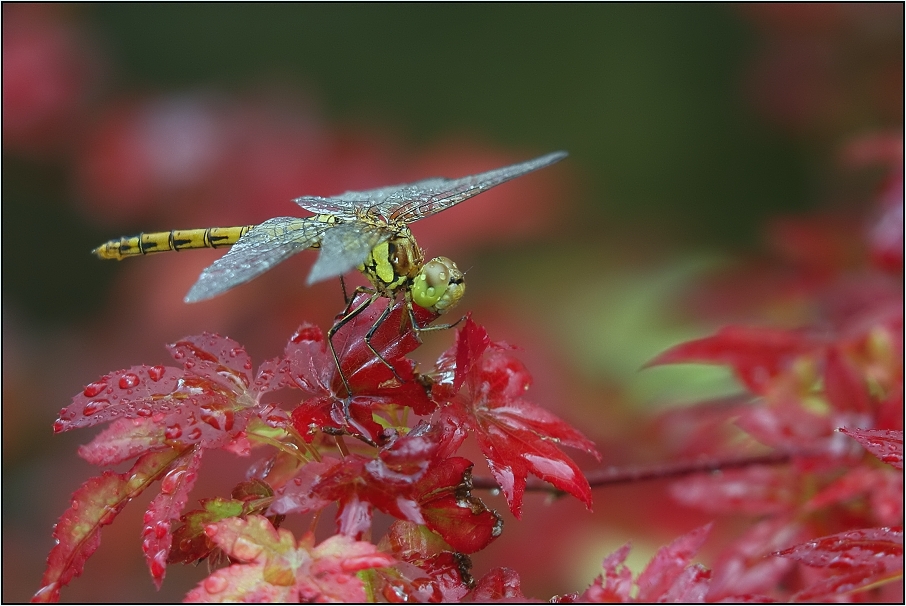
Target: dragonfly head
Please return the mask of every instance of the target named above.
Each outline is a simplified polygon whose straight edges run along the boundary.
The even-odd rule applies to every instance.
[[[463,296],[465,291],[464,276],[453,261],[445,257],[437,257],[425,264],[418,273],[414,279],[410,290],[413,301],[420,306],[435,313],[442,314],[456,305]]]

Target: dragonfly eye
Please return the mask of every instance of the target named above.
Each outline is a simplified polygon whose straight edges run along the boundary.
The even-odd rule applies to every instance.
[[[453,261],[445,257],[438,257],[425,264],[414,280],[411,289],[412,300],[420,306],[437,313],[442,313],[457,304],[464,294],[465,287],[462,273]]]

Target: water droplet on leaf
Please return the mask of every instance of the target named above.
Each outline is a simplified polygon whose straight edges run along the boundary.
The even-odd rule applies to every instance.
[[[82,413],[87,416],[93,415],[99,411],[110,405],[110,402],[102,399],[102,400],[91,401],[83,408]]]
[[[118,385],[122,389],[130,389],[136,387],[140,381],[138,376],[133,373],[127,373],[120,377]]]
[[[101,393],[103,390],[107,388],[107,382],[96,382],[86,386],[83,392],[83,396],[91,398],[94,397]]]

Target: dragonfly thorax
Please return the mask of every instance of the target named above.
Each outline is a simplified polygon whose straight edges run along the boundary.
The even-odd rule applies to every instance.
[[[423,265],[424,261],[423,253],[414,240],[408,227],[402,227],[395,236],[379,244],[372,249],[359,268],[379,292],[390,295],[403,288],[413,279],[417,276]]]

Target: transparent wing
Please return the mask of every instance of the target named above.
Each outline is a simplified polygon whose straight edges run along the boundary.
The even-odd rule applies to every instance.
[[[352,219],[356,218],[355,209],[367,209],[373,206],[380,206],[385,198],[408,185],[403,184],[390,186],[358,192],[350,191],[333,197],[305,196],[292,200],[304,209],[317,213],[329,214],[346,219]]]
[[[359,192],[347,192],[337,196],[327,198],[312,196],[300,197],[293,201],[310,212],[331,214],[352,221],[356,218],[355,209],[375,208],[384,216],[391,220],[409,223],[437,213],[502,183],[554,163],[566,157],[568,153],[560,151],[515,165],[457,179],[431,178],[408,184],[397,185]]]
[[[324,234],[318,258],[312,269],[307,281],[310,284],[332,277],[339,276],[360,265],[372,249],[380,243],[389,238],[390,232],[381,226],[358,222],[337,225]]]
[[[251,280],[299,251],[309,248],[321,241],[325,233],[334,228],[334,224],[314,220],[289,217],[277,217],[256,226],[238,240],[226,254],[204,270],[185,298],[185,302],[190,303],[209,299],[239,285]]]
[[[568,153],[560,151],[545,155],[532,160],[487,172],[455,179],[434,178],[414,183],[396,190],[388,195],[377,205],[381,213],[392,221],[410,223],[442,211],[502,183],[552,164],[566,157]]]

